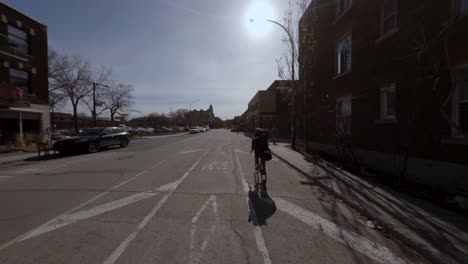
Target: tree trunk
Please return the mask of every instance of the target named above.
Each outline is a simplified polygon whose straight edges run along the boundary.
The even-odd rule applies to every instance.
[[[115,113],[111,111],[111,116],[110,114],[111,120],[111,124],[114,125],[114,121]]]
[[[77,104],[72,104],[73,108],[73,112],[74,126],[75,134],[78,134],[79,132],[78,122],[77,109]]]

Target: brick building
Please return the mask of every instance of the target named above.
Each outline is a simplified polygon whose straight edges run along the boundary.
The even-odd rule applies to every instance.
[[[74,130],[74,119],[72,114],[66,113],[54,112],[51,119],[51,127],[54,127],[54,130]],[[105,118],[97,118],[96,123],[96,127],[109,127],[117,125],[123,123],[117,118],[114,123],[109,118],[103,119]],[[78,116],[78,127],[83,128],[88,128],[94,126],[93,118],[85,116]]]
[[[276,129],[276,136],[282,138],[290,138],[290,113],[288,103],[285,97],[292,81],[275,80],[266,90],[259,90],[251,100],[248,105],[246,116],[249,131],[253,131],[257,127],[269,130]]]
[[[48,66],[47,27],[0,2],[0,145],[17,143],[16,139],[18,135],[23,138],[24,133],[36,137],[50,128],[50,118],[48,104]]]
[[[408,1],[398,0],[314,0],[302,18],[300,25],[301,82],[305,84],[305,93],[299,96],[308,100],[303,109],[309,113],[306,120],[308,148],[338,156],[351,157],[360,163],[394,177],[420,182],[455,192],[467,192],[468,188],[468,33],[468,0],[439,0],[435,1],[419,0]]]
[[[211,104],[207,110],[199,109],[201,110],[191,110],[191,112],[187,113],[189,115],[190,125],[191,126],[205,126],[210,124],[215,117],[214,111],[212,105]]]

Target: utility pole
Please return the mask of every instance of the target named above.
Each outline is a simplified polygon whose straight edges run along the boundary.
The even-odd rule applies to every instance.
[[[96,105],[96,89],[98,85],[109,88],[111,88],[107,85],[101,84],[93,82],[92,84],[93,86],[93,127],[96,127],[97,125]]]
[[[295,78],[295,62],[296,57],[295,56],[295,52],[296,48],[293,36],[292,36],[290,31],[283,25],[280,23],[273,20],[267,20],[267,22],[270,22],[280,27],[285,31],[288,36],[291,47],[291,87],[292,91],[291,104],[291,146],[294,150],[296,146],[296,123],[295,102],[295,93],[297,92]]]

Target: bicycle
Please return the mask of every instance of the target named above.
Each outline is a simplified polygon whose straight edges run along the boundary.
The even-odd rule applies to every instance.
[[[254,179],[255,183],[254,187],[257,192],[258,192],[260,198],[261,197],[263,196],[261,195],[267,192],[266,182],[267,184],[266,164],[266,162],[264,158],[260,156],[255,156],[255,166]]]

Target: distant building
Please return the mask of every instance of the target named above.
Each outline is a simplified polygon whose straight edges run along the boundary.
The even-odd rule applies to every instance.
[[[203,109],[197,110],[193,110],[189,113],[188,113],[191,127],[192,126],[204,126],[209,125],[211,121],[215,118],[213,107],[211,104],[207,110],[201,110]]]
[[[0,2],[0,127],[0,144],[15,144],[18,135],[22,139],[25,134],[35,137],[49,130],[50,118],[48,103],[48,54],[47,27],[36,21]]]
[[[291,81],[276,80],[265,90],[259,90],[248,104],[248,108],[246,112],[246,118],[248,130],[252,131],[256,128],[262,128],[270,131],[275,130],[277,137],[285,138],[289,138],[290,134],[290,113],[288,103],[286,99],[286,95],[291,86]]]
[[[52,116],[52,123],[55,127],[55,130],[74,129],[73,115],[69,113],[65,113],[55,112]],[[81,128],[93,127],[94,123],[92,117],[82,116],[78,116],[78,126]],[[113,126],[112,121],[108,118],[97,118],[96,123],[96,127],[106,127]],[[118,117],[114,123],[116,125],[120,124]]]

